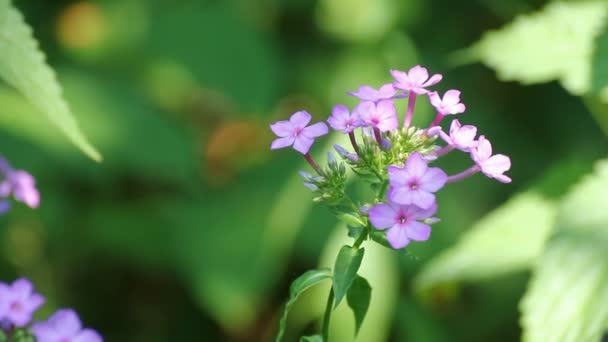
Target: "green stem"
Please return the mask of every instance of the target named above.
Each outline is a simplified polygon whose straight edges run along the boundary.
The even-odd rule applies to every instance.
[[[365,229],[360,235],[354,243],[352,247],[357,248],[359,248],[362,243],[367,239],[368,232],[367,231],[367,227],[365,227]]]
[[[383,181],[378,193],[378,199],[380,200],[384,199],[384,198],[386,194],[389,183],[388,181]]]
[[[323,321],[322,332],[323,342],[328,342],[329,340],[329,327],[332,310],[333,308],[334,296],[333,285],[330,290],[327,302],[324,316]]]

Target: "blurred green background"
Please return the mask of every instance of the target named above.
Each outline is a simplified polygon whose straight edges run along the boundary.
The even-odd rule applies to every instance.
[[[345,92],[364,84],[378,85],[390,81],[389,68],[405,70],[418,63],[428,67],[431,73],[445,74],[437,90],[460,89],[468,111],[459,119],[475,125],[492,140],[495,151],[511,156],[513,184],[504,185],[480,176],[446,187],[439,196],[441,222],[434,226],[431,240],[397,253],[382,249],[367,268],[378,275],[372,301],[387,304],[371,312],[366,323],[378,339],[396,341],[511,341],[519,339],[518,306],[530,274],[522,271],[472,284],[447,284],[418,295],[412,290],[413,278],[435,254],[455,244],[459,236],[480,218],[518,192],[534,187],[550,199],[560,195],[608,151],[605,137],[581,98],[569,94],[556,82],[528,86],[498,80],[494,71],[479,64],[456,66],[450,54],[473,44],[488,30],[500,28],[518,15],[542,8],[546,1],[356,0],[150,0],[54,1],[18,0],[14,4],[24,13],[64,88],[66,98],[84,132],[105,157],[104,163],[95,164],[77,151],[15,91],[4,84],[0,89],[0,151],[18,168],[29,170],[37,179],[43,202],[37,211],[18,206],[0,221],[0,277],[6,281],[25,274],[48,296],[41,318],[59,307],[75,307],[87,325],[97,328],[110,341],[265,341],[273,338],[290,282],[306,270],[332,259],[336,236],[346,232],[326,209],[312,205],[310,192],[302,186],[296,171],[308,168],[297,154],[286,150],[271,153],[269,124],[303,108],[324,121],[335,103],[356,104]],[[324,295],[304,297],[289,323],[288,341],[314,329]],[[449,156],[443,164],[449,173],[458,172],[470,164],[465,155]],[[335,136],[319,140],[312,151],[321,162]],[[428,106],[420,105],[414,122],[427,123],[433,114]]]

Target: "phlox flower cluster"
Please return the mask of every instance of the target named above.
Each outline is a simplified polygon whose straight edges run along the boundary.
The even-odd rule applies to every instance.
[[[345,218],[351,229],[351,235],[356,238],[369,238],[396,249],[404,248],[412,241],[426,241],[430,236],[432,223],[439,220],[434,216],[438,209],[436,193],[448,183],[459,181],[479,172],[500,182],[508,183],[512,180],[504,174],[511,166],[510,158],[501,154],[493,154],[491,142],[483,135],[478,136],[478,128],[472,125],[462,125],[459,120],[453,119],[446,133],[440,125],[446,117],[462,114],[466,109],[460,98],[461,92],[454,89],[447,90],[443,95],[428,89],[442,81],[442,74],[430,75],[425,67],[416,66],[407,71],[391,70],[393,81],[383,85],[378,90],[366,84],[347,94],[359,99],[360,103],[351,109],[343,105],[336,105],[326,121],[333,130],[348,135],[353,151],[335,144],[335,149],[352,171],[369,184],[376,194],[375,199],[368,201],[353,201],[345,191],[346,175],[343,164],[338,164],[330,152],[328,167],[320,167],[312,158],[309,151],[315,139],[330,132],[328,127],[323,121],[310,125],[311,115],[304,111],[298,111],[288,120],[274,123],[270,127],[278,137],[271,143],[271,149],[291,147],[302,154],[317,174],[302,173],[306,186],[317,194],[313,199],[318,202],[325,202],[341,218]],[[450,176],[439,167],[433,165],[441,157],[453,151],[464,152],[471,157],[472,167]],[[426,128],[411,127],[417,97],[426,97],[436,111],[436,116]],[[407,108],[401,126],[395,103],[407,98]]]
[[[70,309],[59,309],[45,321],[31,323],[34,314],[45,302],[44,297],[34,291],[33,284],[27,278],[16,279],[12,284],[0,283],[0,327],[6,336],[33,336],[37,342],[103,342],[102,338],[94,329],[84,328],[76,312]],[[9,337],[9,341],[15,340]]]

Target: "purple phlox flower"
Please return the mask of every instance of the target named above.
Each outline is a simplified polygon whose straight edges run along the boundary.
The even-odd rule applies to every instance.
[[[361,127],[361,121],[358,113],[354,110],[351,114],[347,107],[343,105],[337,105],[333,108],[331,116],[327,120],[330,126],[335,130],[340,131],[344,133],[350,133],[356,128]]]
[[[0,157],[0,172],[4,174],[4,180],[0,184],[0,197],[6,198],[12,194],[16,200],[24,203],[32,208],[38,208],[40,201],[40,195],[36,187],[35,180],[33,176],[26,171],[13,169],[8,162],[4,158]]]
[[[511,166],[511,162],[509,157],[501,154],[492,155],[492,147],[490,141],[488,140],[483,135],[479,137],[477,147],[473,148],[470,153],[473,160],[482,172],[487,176],[495,179],[503,183],[510,183],[512,179],[502,173],[509,170]]]
[[[348,92],[347,94],[358,98],[363,101],[378,102],[384,100],[389,100],[394,98],[397,92],[392,83],[382,85],[378,90],[377,90],[370,86],[366,85],[360,86],[356,92]]]
[[[425,88],[436,84],[442,80],[442,74],[435,74],[429,78],[428,70],[425,68],[418,65],[413,67],[407,72],[396,70],[392,70],[390,71],[396,82],[393,83],[395,88],[412,92],[419,95],[429,93]]]
[[[41,295],[33,292],[33,285],[29,280],[22,278],[15,280],[10,286],[4,283],[0,283],[0,315],[1,319],[6,320],[18,327],[22,327],[28,324],[31,320],[33,314],[45,301]]]
[[[398,126],[398,121],[395,107],[393,101],[385,100],[378,103],[367,101],[361,102],[355,109],[355,110],[363,121],[364,125],[379,129],[382,132],[390,131],[396,129]]]
[[[83,329],[81,321],[76,313],[70,309],[62,309],[57,311],[46,321],[33,324],[32,328],[32,332],[36,338],[37,342],[103,342],[102,338],[95,330],[87,328]]]
[[[452,115],[462,113],[464,112],[466,108],[464,104],[460,103],[460,96],[461,92],[457,90],[447,90],[442,99],[437,92],[429,92],[429,98],[431,103],[440,114],[445,116],[448,115]]]
[[[311,115],[305,111],[299,111],[294,113],[289,120],[279,121],[270,126],[271,130],[280,138],[274,140],[271,145],[272,150],[293,146],[295,150],[303,154],[307,154],[315,138],[327,134],[329,130],[326,124],[322,122],[316,123],[307,127],[307,126],[311,119]]]
[[[431,227],[427,224],[419,221],[430,218],[436,211],[437,207],[435,203],[427,209],[423,209],[415,205],[401,205],[390,203],[380,203],[376,205],[369,210],[369,218],[373,226],[381,230],[388,229],[386,236],[388,241],[393,248],[400,249],[408,245],[411,240],[418,241],[426,241],[430,237]]]
[[[344,158],[348,159],[352,162],[356,163],[359,161],[359,157],[356,153],[352,153],[348,152],[345,148],[337,144],[333,144],[334,148],[339,155]]]
[[[477,141],[475,141],[475,137],[477,133],[477,127],[470,125],[466,125],[462,126],[458,120],[452,120],[450,128],[449,135],[440,130],[438,134],[449,146],[453,147],[465,152],[469,152],[473,148],[477,146]]]
[[[427,209],[433,206],[435,202],[435,197],[434,193],[443,187],[447,179],[446,173],[437,167],[429,168],[423,157],[419,153],[415,152],[408,157],[405,167],[400,167],[392,165],[388,167],[388,173],[390,185],[387,195],[390,201],[398,204],[405,205],[413,204],[423,209]]]

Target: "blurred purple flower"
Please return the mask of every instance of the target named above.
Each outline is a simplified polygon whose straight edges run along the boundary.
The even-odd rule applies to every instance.
[[[22,278],[15,280],[10,286],[4,283],[0,283],[0,315],[1,319],[6,320],[18,327],[22,327],[28,324],[31,320],[33,314],[45,301],[41,295],[33,292],[33,285],[29,280]]]
[[[428,93],[427,88],[440,82],[443,76],[439,74],[435,74],[429,78],[428,70],[425,68],[418,65],[413,67],[407,72],[396,70],[392,70],[390,71],[395,80],[393,84],[395,88],[415,93],[419,95]]]
[[[490,142],[483,135],[479,137],[477,147],[471,150],[471,157],[480,171],[487,176],[495,179],[503,183],[510,183],[512,179],[502,173],[509,170],[511,166],[511,162],[509,157],[501,154],[492,155],[492,147]]]
[[[327,120],[330,126],[335,130],[340,131],[344,133],[350,133],[356,128],[361,126],[361,122],[358,113],[354,110],[351,114],[347,107],[343,105],[337,105],[333,108],[331,116]]]
[[[389,100],[394,98],[396,94],[396,90],[391,82],[382,86],[377,90],[370,86],[366,85],[359,87],[356,92],[348,92],[347,94],[358,98],[363,101],[378,102],[384,100]]]
[[[4,174],[4,178],[0,183],[0,197],[7,198],[12,194],[16,200],[22,202],[32,208],[38,208],[40,201],[40,195],[36,187],[34,177],[26,171],[20,170],[14,170],[4,158],[0,157],[0,173]],[[2,208],[8,210],[5,204]]]
[[[381,230],[388,229],[386,236],[388,241],[393,248],[400,249],[408,245],[411,240],[418,241],[427,241],[431,232],[431,228],[428,224],[418,221],[430,218],[435,213],[437,208],[436,203],[427,209],[423,209],[415,205],[400,205],[388,202],[388,204],[382,203],[373,206],[369,211],[369,218],[373,226]]]
[[[38,342],[103,342],[102,338],[95,330],[87,328],[83,329],[82,324],[76,312],[70,309],[61,309],[56,312],[46,321],[33,324],[32,331]]]
[[[400,167],[392,165],[388,167],[388,173],[390,185],[387,195],[390,201],[398,204],[405,205],[413,204],[418,206],[423,209],[427,209],[433,206],[435,202],[435,197],[434,193],[443,187],[447,179],[447,174],[438,167],[428,168],[427,163],[424,159],[418,152],[414,152],[408,157],[405,167]]]
[[[376,103],[369,101],[361,102],[355,109],[365,125],[375,128],[382,132],[390,131],[396,129],[398,126],[396,111],[393,101],[386,100]]]
[[[461,92],[457,90],[447,90],[442,99],[437,92],[433,92],[429,93],[429,97],[431,104],[436,108],[437,112],[444,116],[449,115],[459,114],[464,112],[466,108],[464,104],[460,103],[460,96]]]
[[[322,122],[316,123],[307,127],[307,126],[311,119],[311,115],[305,111],[299,111],[294,113],[289,120],[279,121],[270,126],[271,130],[280,138],[274,140],[271,145],[272,150],[288,147],[293,145],[294,150],[306,155],[314,141],[314,138],[324,135],[328,133],[328,128],[326,124]]]

